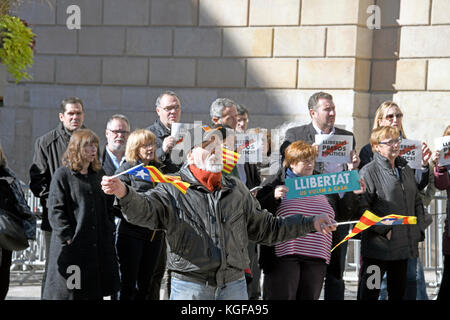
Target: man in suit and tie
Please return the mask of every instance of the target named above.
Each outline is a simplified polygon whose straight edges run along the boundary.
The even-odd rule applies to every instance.
[[[284,159],[284,153],[287,147],[294,141],[301,140],[311,144],[315,143],[315,135],[348,135],[353,137],[353,147],[355,149],[356,142],[352,132],[335,127],[336,111],[332,95],[324,92],[317,92],[312,95],[308,102],[308,107],[312,122],[306,125],[291,128],[286,132],[285,139],[280,149],[281,158]],[[332,252],[330,263],[327,269],[324,300],[344,300],[344,296],[345,286],[343,278],[347,248],[347,242]],[[335,211],[336,221],[344,221],[360,218],[356,216],[356,209],[358,201],[358,196],[351,192],[326,195],[327,199]],[[351,155],[351,162],[346,164],[341,164],[329,162],[315,162],[314,174],[319,174],[344,171],[349,170],[357,170],[360,160],[355,150],[353,148]],[[338,226],[336,233],[333,233],[333,246],[341,240],[348,234],[349,225]]]

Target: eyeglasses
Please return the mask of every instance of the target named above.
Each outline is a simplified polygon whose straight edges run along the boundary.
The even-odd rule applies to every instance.
[[[397,145],[395,144],[400,144],[402,140],[401,138],[396,138],[398,139],[392,139],[385,142],[380,141],[379,144],[384,144],[390,146]]]
[[[122,134],[123,135],[127,135],[131,132],[128,131],[122,130],[112,130],[108,129],[108,130],[116,135]]]
[[[167,112],[170,112],[174,110],[177,111],[180,109],[180,105],[174,105],[176,106],[163,107],[159,107],[162,109]]]
[[[388,114],[384,117],[388,120],[393,120],[395,116],[397,119],[401,119],[403,116],[403,114],[402,113],[399,113],[395,114]]]
[[[152,144],[146,144],[139,146],[142,148],[147,148],[145,149],[152,148],[156,145]]]

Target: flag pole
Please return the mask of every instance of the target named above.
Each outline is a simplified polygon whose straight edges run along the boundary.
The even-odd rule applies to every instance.
[[[340,222],[335,225],[339,225],[352,224],[357,223],[360,221],[358,220],[355,220],[353,221]]]
[[[111,178],[115,178],[119,176],[127,173],[139,167],[143,166],[143,163],[140,164],[135,166],[125,171],[119,173],[113,176],[111,176]]]

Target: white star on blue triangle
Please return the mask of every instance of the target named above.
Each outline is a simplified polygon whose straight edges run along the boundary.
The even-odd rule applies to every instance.
[[[147,169],[142,167],[139,167],[133,170],[127,173],[138,177],[144,180],[148,181],[152,181],[151,177]]]

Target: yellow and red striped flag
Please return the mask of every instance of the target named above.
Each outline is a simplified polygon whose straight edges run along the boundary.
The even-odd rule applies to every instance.
[[[223,171],[229,175],[239,160],[240,154],[228,149],[224,148],[222,148],[223,156],[222,155],[223,161],[223,167],[222,171]]]
[[[349,234],[331,250],[331,252],[337,247],[344,242],[353,237],[364,230],[374,225],[388,225],[411,224],[417,224],[417,217],[413,216],[405,216],[392,214],[383,217],[379,217],[374,214],[367,209],[363,214],[360,219]]]
[[[186,194],[186,190],[189,188],[190,184],[186,182],[181,181],[179,177],[165,175],[159,171],[156,167],[152,166],[143,166],[143,164],[134,167],[115,176],[127,173],[138,177],[144,180],[153,182],[164,183],[169,183],[173,185],[184,194]]]

